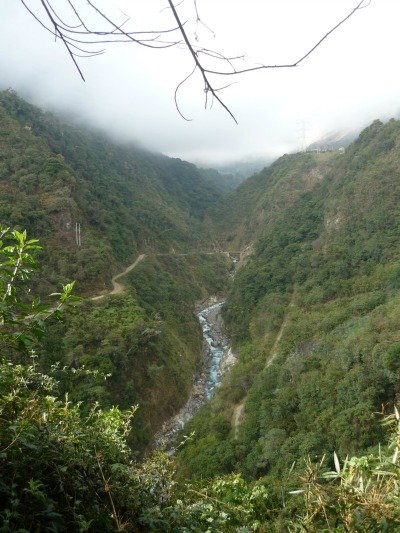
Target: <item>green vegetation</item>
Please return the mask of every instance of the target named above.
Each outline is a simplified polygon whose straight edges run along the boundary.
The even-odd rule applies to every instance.
[[[97,400],[104,408],[116,405],[124,409],[137,404],[139,408],[133,421],[134,429],[130,443],[137,449],[143,449],[148,443],[155,431],[184,404],[189,394],[194,374],[198,365],[202,347],[201,331],[194,313],[195,302],[215,293],[221,293],[227,289],[228,258],[219,254],[195,254],[187,256],[164,255],[148,257],[123,280],[127,288],[123,294],[108,297],[98,301],[85,301],[75,309],[70,311],[62,324],[54,324],[44,345],[45,351],[41,359],[42,370],[57,362],[74,368],[83,366],[111,376],[105,380],[100,377],[96,380],[78,376],[58,377],[64,385],[64,390],[70,390],[70,398],[88,405]]]
[[[333,153],[318,154],[314,153],[295,154],[295,156],[285,155],[270,166],[249,178],[224,200],[215,206],[210,207],[213,217],[215,233],[224,246],[228,246],[233,251],[244,250],[249,244],[253,244],[269,230],[280,219],[286,216],[304,192],[312,190],[330,170],[333,160],[337,159],[337,154]]]
[[[347,459],[343,462],[333,455],[333,472],[321,460],[318,464],[308,460],[299,479],[291,473],[293,490],[278,495],[275,487],[262,482],[248,483],[236,474],[220,477],[207,482],[191,483],[175,480],[173,461],[158,452],[141,464],[136,463],[126,441],[134,410],[123,412],[116,408],[103,410],[94,404],[86,415],[80,406],[60,396],[59,384],[54,377],[55,367],[50,374],[39,373],[36,364],[47,322],[61,319],[60,309],[44,307],[29,293],[29,279],[36,265],[32,253],[38,248],[37,241],[28,241],[25,232],[3,230],[0,248],[0,347],[0,502],[0,529],[6,533],[13,531],[162,531],[171,532],[208,531],[212,532],[247,531],[394,531],[399,524],[399,470],[397,462],[400,444],[400,426],[398,412],[384,420],[391,433],[389,445],[381,448],[377,454]],[[74,300],[71,295],[72,285],[66,285],[58,297],[63,306]],[[89,376],[92,372],[74,369],[76,373]],[[16,357],[22,358],[20,364],[13,362]]]
[[[201,254],[168,258],[158,254],[210,249],[212,243],[202,224],[206,208],[220,198],[220,192],[203,179],[194,165],[148,152],[129,145],[114,143],[99,133],[89,132],[63,121],[28,104],[11,91],[0,92],[0,224],[27,229],[29,233],[41,235],[46,241],[46,247],[41,253],[41,268],[35,278],[38,295],[45,296],[66,279],[75,279],[77,292],[86,295],[106,291],[113,274],[138,254],[146,252],[149,258],[131,274],[132,285],[124,278],[127,289],[124,294],[95,302],[87,300],[71,312],[63,323],[52,323],[39,363],[42,371],[47,372],[53,363],[73,368],[82,366],[111,375],[107,380],[60,374],[58,378],[73,399],[87,405],[96,400],[104,407],[140,405],[134,424],[137,429],[132,438],[136,448],[143,449],[161,423],[183,404],[188,395],[201,352],[201,338],[198,324],[193,313],[196,300],[207,297],[211,291],[222,291],[226,284],[226,258]],[[79,221],[82,229],[82,246],[76,246],[75,225]]]
[[[221,198],[221,193],[211,184],[203,179],[196,167],[186,162],[141,150],[131,145],[114,143],[101,134],[84,130],[41,111],[23,100],[11,91],[0,92],[0,222],[14,227],[25,228],[33,234],[39,234],[46,238],[47,246],[43,257],[40,293],[45,294],[65,279],[75,279],[80,293],[88,293],[107,287],[112,273],[137,254],[146,251],[186,251],[197,247],[206,248],[210,239],[200,224],[206,209]],[[77,222],[82,226],[82,247],[77,247],[75,241],[75,226]]]
[[[228,193],[234,190],[238,185],[244,181],[245,177],[238,173],[233,174],[229,172],[223,172],[210,168],[199,168],[200,173],[204,179],[218,189],[221,193]]]
[[[219,204],[220,194],[190,164],[115,143],[44,114],[8,91],[0,94],[0,221],[18,228],[0,232],[0,531],[239,531],[396,531],[399,527],[399,417],[394,407],[400,399],[400,121],[375,122],[343,153],[287,155],[248,180]],[[239,359],[212,400],[184,430],[196,434],[181,446],[176,461],[161,454],[148,455],[153,434],[187,399],[201,351],[201,332],[194,314],[195,302],[230,291],[224,314]],[[98,300],[82,299],[62,317],[61,309],[71,302],[74,283],[64,285],[53,307],[45,306],[40,298],[66,279],[77,279],[78,291],[86,295],[107,291],[112,274],[142,251],[147,257],[123,278],[124,292]],[[222,254],[211,253],[217,235],[222,249],[245,250],[243,265],[231,284],[227,274],[229,260]],[[45,238],[46,250],[39,249],[36,239],[28,242],[24,228]],[[75,244],[75,221],[83,224],[82,247]],[[41,270],[35,270],[34,253],[40,254]]]
[[[236,276],[225,311],[225,318],[239,355],[239,361],[211,404],[188,426],[187,431],[196,431],[196,437],[182,452],[180,458],[183,473],[194,477],[236,471],[250,478],[265,476],[270,483],[282,484],[289,465],[307,455],[368,453],[382,437],[382,429],[376,411],[390,410],[399,398],[400,368],[398,362],[400,321],[399,274],[400,262],[400,123],[392,120],[385,124],[375,122],[342,154],[301,154],[286,156],[239,188],[218,212],[229,211],[234,200],[245,211],[258,195],[259,199],[249,217],[237,221],[239,237],[245,238],[258,221],[258,239],[253,244],[253,253]],[[233,410],[244,401],[243,416],[236,435],[232,425]],[[273,208],[262,217],[262,201]],[[229,216],[217,224],[230,225]]]

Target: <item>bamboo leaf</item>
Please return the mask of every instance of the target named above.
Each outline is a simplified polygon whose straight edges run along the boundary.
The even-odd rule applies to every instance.
[[[333,455],[334,456],[334,460],[335,468],[337,473],[340,474],[341,470],[340,467],[340,463],[337,455],[335,451]]]

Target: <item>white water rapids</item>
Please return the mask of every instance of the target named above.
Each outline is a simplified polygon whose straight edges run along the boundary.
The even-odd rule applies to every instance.
[[[234,364],[236,359],[230,347],[221,315],[221,309],[225,300],[217,301],[215,297],[209,301],[209,305],[196,313],[203,332],[203,363],[200,371],[196,374],[191,392],[187,402],[176,415],[166,422],[154,438],[155,447],[173,452],[174,440],[178,432],[182,430],[188,421],[193,418],[203,404],[211,399],[215,390],[220,384],[223,376],[230,367]]]

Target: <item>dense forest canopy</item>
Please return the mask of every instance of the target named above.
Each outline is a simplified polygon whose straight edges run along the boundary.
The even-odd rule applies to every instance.
[[[221,207],[216,219],[226,241],[248,245],[252,235],[256,236],[247,264],[238,272],[226,305],[225,318],[240,355],[238,363],[215,400],[189,427],[198,436],[182,453],[182,462],[192,475],[204,475],[212,458],[209,472],[238,470],[249,476],[280,477],[293,462],[306,455],[314,456],[335,451],[343,455],[371,449],[382,436],[379,418],[373,413],[392,409],[399,395],[399,305],[398,284],[400,248],[399,235],[400,122],[392,120],[385,124],[376,121],[343,153],[316,154],[308,153],[285,156],[238,188]],[[239,405],[244,409],[237,434],[231,427],[232,414]],[[231,215],[231,205],[238,205],[237,213],[247,213],[234,222]]]
[[[221,194],[211,179],[205,180],[195,166],[184,161],[148,152],[131,145],[113,142],[100,133],[88,131],[42,111],[21,99],[11,90],[0,93],[0,222],[5,225],[27,230],[29,234],[41,236],[47,244],[40,253],[40,271],[35,278],[39,295],[43,297],[68,280],[75,280],[77,294],[92,295],[107,292],[112,276],[141,253],[148,253],[146,261],[136,269],[132,282],[127,277],[125,297],[112,297],[94,302],[87,299],[68,315],[64,323],[52,324],[41,363],[43,370],[56,361],[61,365],[80,365],[112,375],[107,382],[100,378],[87,383],[80,377],[59,378],[75,399],[86,403],[98,401],[104,406],[120,405],[125,408],[140,402],[141,407],[134,420],[138,430],[131,437],[139,447],[145,446],[160,423],[185,401],[201,352],[200,330],[192,311],[195,301],[226,287],[226,257],[218,255],[205,255],[200,252],[215,249],[204,219],[206,209],[220,199]],[[195,257],[173,256],[186,251],[196,251]],[[76,239],[76,223],[81,229],[80,244]]]
[[[183,251],[194,246],[204,247],[207,241],[200,224],[206,209],[220,198],[221,194],[215,185],[203,178],[195,166],[183,161],[148,152],[129,145],[112,142],[103,135],[84,130],[30,105],[11,91],[0,92],[0,151],[0,221],[46,236],[48,242],[47,255],[41,266],[45,269],[43,280],[58,282],[71,277],[76,280],[80,293],[105,286],[110,278],[110,266],[113,270],[139,253],[147,250],[168,251],[172,248]],[[81,224],[82,236],[80,248],[76,246],[75,226],[77,222]]]
[[[395,531],[398,526],[398,403],[400,391],[400,231],[400,121],[374,122],[343,152],[287,154],[225,195],[193,165],[117,143],[39,111],[8,90],[0,95],[0,224],[16,228],[2,230],[0,242],[0,414],[0,517],[2,530],[115,531],[279,531]],[[201,359],[202,336],[194,311],[196,303],[212,295],[227,296],[223,314],[238,360],[212,399],[186,427],[175,459],[151,450],[152,438],[161,425],[185,403]],[[110,279],[141,253],[144,257],[123,279],[123,290],[111,295]],[[228,252],[240,255],[239,267],[234,278]],[[76,241],[75,222],[82,226],[82,244]]]

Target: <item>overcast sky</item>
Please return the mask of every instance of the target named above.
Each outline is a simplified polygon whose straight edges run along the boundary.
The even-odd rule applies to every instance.
[[[192,69],[192,58],[184,49],[152,50],[130,44],[111,45],[103,56],[79,60],[87,82],[82,82],[63,46],[42,29],[18,0],[0,0],[0,83],[2,88],[12,87],[31,101],[47,109],[66,111],[119,137],[136,141],[150,148],[175,157],[212,164],[257,156],[278,156],[301,146],[304,126],[308,143],[329,131],[359,128],[376,118],[396,117],[400,110],[400,71],[398,67],[400,4],[399,0],[372,0],[369,6],[357,12],[300,66],[294,69],[272,69],[216,81],[216,85],[237,82],[222,93],[222,97],[237,118],[239,125],[235,124],[223,109],[215,103],[212,109],[204,110],[204,95],[200,77],[194,77],[181,88],[179,95],[180,109],[193,121],[185,122],[175,110],[174,90]],[[293,62],[300,57],[355,6],[358,0],[197,0],[200,16],[213,32],[202,26],[197,28],[201,44],[229,55],[246,55],[246,64],[266,63],[272,64]],[[171,10],[163,9],[167,0],[97,0],[116,19],[123,21],[121,10],[133,18],[126,27],[134,29],[156,29],[174,26]],[[187,0],[177,8],[187,22],[188,33],[193,38],[194,30],[192,0]],[[61,9],[67,0],[53,0],[53,5]],[[35,9],[39,0],[25,0]],[[94,25],[97,20],[88,13]]]

